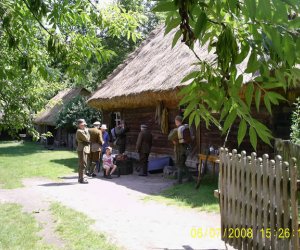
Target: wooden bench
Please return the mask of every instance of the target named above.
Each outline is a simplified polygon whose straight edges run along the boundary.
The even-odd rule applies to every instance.
[[[220,163],[219,162],[219,157],[217,155],[213,155],[199,154],[199,169],[201,173],[201,170],[202,162],[211,162],[213,165],[213,175],[217,174],[216,173],[216,164]]]

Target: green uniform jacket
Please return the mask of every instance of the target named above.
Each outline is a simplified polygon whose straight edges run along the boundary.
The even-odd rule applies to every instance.
[[[173,141],[172,142],[174,146],[174,151],[176,162],[178,162],[181,156],[181,155],[186,153],[186,149],[185,145],[179,143],[178,132],[178,128],[175,128],[169,133],[168,138],[169,141]]]
[[[136,148],[137,152],[141,153],[150,154],[152,145],[152,135],[149,130],[144,130],[139,133],[136,145]]]
[[[94,152],[101,151],[102,144],[104,143],[103,140],[102,135],[102,131],[97,128],[93,128],[89,129],[89,130],[91,146],[91,151]]]
[[[90,153],[90,136],[88,130],[77,129],[76,134],[77,147],[77,151],[84,151],[86,153]]]

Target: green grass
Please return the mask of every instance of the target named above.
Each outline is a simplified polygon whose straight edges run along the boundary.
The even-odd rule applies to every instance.
[[[195,189],[195,183],[184,183],[181,185],[176,185],[169,188],[164,191],[158,195],[153,195],[147,196],[142,200],[147,201],[156,201],[161,202],[168,205],[173,205],[185,208],[191,208],[195,209],[199,211],[214,212],[219,212],[219,206],[217,198],[214,197],[214,191],[218,186],[218,182],[217,178],[213,178],[208,176],[204,177],[198,190]]]
[[[59,235],[67,244],[65,249],[79,250],[83,250],[87,249],[92,250],[99,250],[97,249],[106,250],[113,250],[120,249],[115,245],[108,242],[104,234],[99,233],[91,230],[91,225],[95,222],[89,218],[85,215],[72,209],[68,208],[64,206],[59,203],[53,203],[51,206],[51,211],[56,221],[57,226],[56,229]]]
[[[23,178],[36,177],[45,177],[54,180],[58,180],[58,177],[78,171],[77,170],[77,155],[73,152],[65,150],[47,150],[37,143],[29,142],[22,143],[18,142],[0,142],[0,188],[4,188],[9,189],[21,187]]]
[[[9,203],[0,204],[0,216],[1,220],[0,233],[0,249],[7,250],[15,250],[19,249],[26,250],[40,249],[38,250],[49,249],[54,249],[50,246],[45,244],[41,241],[41,238],[36,234],[41,230],[38,224],[35,220],[33,216],[27,213],[22,213],[20,205]]]

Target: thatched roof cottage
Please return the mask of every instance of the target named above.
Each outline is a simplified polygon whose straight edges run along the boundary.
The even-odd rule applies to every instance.
[[[45,133],[49,131],[55,136],[50,141],[56,140],[59,143],[68,144],[68,132],[64,129],[59,128],[58,130],[56,127],[56,122],[58,118],[59,114],[62,110],[64,106],[71,102],[74,99],[79,96],[83,96],[88,97],[91,93],[84,88],[77,87],[79,88],[69,88],[61,91],[55,96],[50,100],[43,110],[38,113],[34,120],[34,123],[39,133]]]
[[[180,42],[172,49],[172,42],[175,31],[171,32],[165,36],[164,33],[164,27],[159,27],[150,34],[148,39],[144,41],[138,49],[130,55],[127,60],[114,71],[107,79],[103,81],[98,89],[88,100],[88,104],[95,108],[103,110],[104,121],[113,127],[118,120],[124,119],[130,128],[128,135],[128,152],[134,152],[137,135],[139,131],[139,124],[144,123],[151,127],[154,137],[153,154],[173,155],[172,144],[167,141],[167,132],[174,127],[174,117],[183,112],[178,105],[180,98],[177,94],[180,89],[185,85],[180,82],[188,73],[193,71],[197,67],[192,64],[198,60],[190,49],[185,45]],[[224,139],[217,128],[206,129],[203,123],[197,131],[194,149],[194,153],[205,152],[209,145],[213,145],[217,147],[223,144]],[[208,52],[206,47],[199,48],[195,51],[202,60],[210,61],[214,59],[214,55]],[[162,127],[159,123],[160,118],[156,115],[162,107],[167,109],[167,117],[162,117],[168,122]],[[266,125],[272,125],[272,120],[262,107],[262,112],[257,115],[259,119],[263,120]],[[228,145],[230,147],[237,147],[236,137],[237,129],[233,128]],[[269,148],[260,144],[259,149],[266,151]],[[250,149],[250,144],[246,142],[242,147]],[[245,75],[244,80],[249,80],[250,76]],[[242,72],[245,65],[241,64],[240,69]]]

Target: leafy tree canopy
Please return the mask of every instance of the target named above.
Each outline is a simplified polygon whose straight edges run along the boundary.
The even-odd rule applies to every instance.
[[[75,85],[86,80],[86,69],[91,61],[101,65],[107,62],[115,55],[104,38],[117,39],[124,37],[134,42],[143,35],[138,29],[145,20],[145,16],[141,13],[116,5],[110,5],[106,8],[99,8],[91,0],[1,0],[0,5],[0,54],[0,111],[3,116],[0,125],[0,129],[7,129],[12,133],[24,128],[33,134],[32,117],[35,112],[41,109],[47,100],[66,85]]]
[[[184,80],[192,80],[191,84],[182,91],[183,97],[181,104],[188,105],[184,115],[190,117],[190,122],[194,122],[198,126],[201,120],[205,121],[207,125],[214,124],[220,128],[226,134],[236,120],[240,121],[238,132],[238,144],[242,142],[246,134],[249,133],[252,146],[256,148],[258,137],[266,143],[270,144],[271,132],[264,124],[253,118],[251,106],[255,106],[259,112],[261,101],[271,114],[273,106],[286,99],[275,90],[279,88],[285,91],[291,87],[295,87],[300,76],[299,64],[300,60],[300,31],[299,0],[222,0],[218,1],[210,0],[158,0],[154,11],[166,12],[166,33],[175,28],[179,28],[174,37],[173,45],[180,39],[192,50],[197,46],[208,45],[208,49],[217,56],[213,62],[202,61],[198,56],[199,70],[188,75]],[[249,74],[253,77],[247,84],[243,84],[245,74]],[[238,70],[239,65],[246,63],[246,69],[243,73]],[[220,115],[217,119],[212,115],[216,110],[220,111]],[[243,88],[245,96],[240,96]]]

